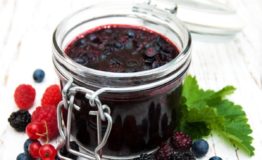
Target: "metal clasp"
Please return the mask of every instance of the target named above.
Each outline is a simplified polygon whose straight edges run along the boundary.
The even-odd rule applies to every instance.
[[[146,2],[150,5],[156,6],[157,8],[169,11],[170,13],[175,14],[177,10],[177,0],[148,0],[148,2]]]
[[[63,96],[63,100],[58,104],[57,113],[58,127],[61,138],[61,141],[58,149],[65,145],[68,151],[69,152],[77,156],[79,156],[93,160],[101,160],[102,156],[102,149],[106,144],[112,128],[112,121],[111,112],[109,106],[102,104],[98,97],[101,92],[97,93],[93,91],[83,87],[75,86],[73,84],[73,79],[70,79],[66,84],[63,89],[62,94]],[[75,95],[79,92],[83,93],[85,94],[85,98],[89,100],[90,105],[93,107],[97,107],[97,111],[91,111],[90,110],[89,115],[96,116],[97,118],[97,137],[98,145],[95,149],[93,155],[88,154],[86,153],[82,153],[78,151],[72,149],[70,146],[71,127],[72,113],[73,109],[80,110],[80,107],[75,104],[74,105]],[[67,121],[67,125],[65,125],[65,121],[63,119],[63,115],[62,111],[63,107],[68,110]],[[107,127],[103,139],[102,136],[102,121],[107,121]],[[63,159],[68,160],[72,160],[69,158],[65,157],[59,153],[58,156]]]

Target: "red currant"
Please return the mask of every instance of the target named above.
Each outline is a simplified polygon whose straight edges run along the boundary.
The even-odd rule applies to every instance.
[[[43,160],[54,160],[57,154],[57,151],[53,145],[49,144],[46,144],[42,146],[39,151],[40,158]]]
[[[29,138],[35,140],[41,137],[46,136],[44,135],[46,131],[45,127],[43,123],[37,123],[33,122],[35,123],[29,123],[26,128],[26,132]]]
[[[41,144],[38,142],[34,142],[30,144],[28,148],[29,152],[30,155],[34,158],[39,158],[39,149],[41,148]]]

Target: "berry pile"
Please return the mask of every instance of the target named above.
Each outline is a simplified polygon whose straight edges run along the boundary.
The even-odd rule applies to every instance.
[[[8,121],[15,130],[19,132],[26,132],[29,138],[25,141],[24,146],[24,152],[19,154],[16,159],[19,160],[32,160],[36,159],[47,160],[58,160],[57,155],[57,149],[48,141],[58,137],[57,116],[57,105],[61,100],[62,98],[60,89],[58,85],[52,85],[47,88],[44,93],[41,100],[41,105],[34,110],[31,115],[28,110],[33,106],[35,99],[36,94],[36,90],[31,85],[25,84],[21,84],[15,89],[14,96],[14,100],[19,110],[14,112],[9,116]],[[33,72],[33,78],[35,82],[39,83],[43,81],[45,75],[44,70],[38,69]]]
[[[159,149],[153,154],[141,154],[140,157],[133,159],[136,160],[196,160],[196,158],[200,158],[205,156],[207,154],[209,147],[208,142],[202,139],[196,140],[193,142],[190,136],[189,136],[182,132],[175,132],[171,138],[165,143],[161,145]],[[217,156],[213,156],[208,160],[221,160],[223,159]]]
[[[24,152],[19,154],[16,159],[19,160],[32,160],[36,159],[47,160],[59,160],[56,148],[48,141],[57,137],[58,133],[57,120],[57,104],[61,101],[62,97],[59,85],[52,85],[47,88],[44,93],[41,100],[41,105],[34,110],[31,116],[28,110],[33,106],[36,93],[35,89],[31,85],[21,84],[16,89],[14,95],[14,99],[17,105],[20,110],[12,113],[8,119],[9,123],[16,131],[21,132],[25,131],[29,138],[24,142]],[[194,160],[203,157],[207,154],[209,147],[208,143],[202,139],[192,141],[191,137],[182,132],[175,132],[166,143],[162,144],[155,154],[142,154],[133,160]],[[43,81],[45,74],[43,70],[39,69],[34,72],[33,77],[35,81],[39,83]],[[59,150],[60,155],[73,159],[77,159],[77,156],[74,155],[67,151],[65,146]],[[79,152],[79,147],[75,141],[70,141],[70,148]],[[217,156],[213,156],[208,160],[221,160],[223,159]],[[152,50],[148,50],[148,54],[153,56]],[[132,36],[131,31],[129,36]]]
[[[19,154],[17,157],[17,160],[31,160],[35,159],[48,160],[54,160],[56,158],[57,152],[57,151],[53,145],[49,144],[43,144],[43,145],[37,140],[27,139],[24,144],[24,152]]]

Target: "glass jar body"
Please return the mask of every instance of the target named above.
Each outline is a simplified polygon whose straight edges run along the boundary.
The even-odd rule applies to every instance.
[[[191,37],[186,28],[182,25],[180,21],[165,11],[146,5],[138,4],[122,5],[110,4],[104,5],[92,6],[75,13],[66,18],[57,28],[54,33],[53,40],[53,62],[57,73],[61,81],[61,87],[64,88],[69,80],[73,80],[73,86],[79,86],[94,91],[100,90],[105,88],[108,89],[98,95],[98,97],[102,103],[108,105],[111,111],[110,115],[113,121],[112,129],[106,144],[102,150],[103,157],[110,159],[131,159],[138,156],[143,152],[152,152],[171,135],[175,125],[177,113],[175,111],[179,106],[179,101],[181,94],[181,84],[190,64]],[[176,58],[168,63],[152,70],[129,73],[116,73],[97,70],[85,67],[78,64],[68,57],[64,51],[67,45],[76,37],[85,32],[101,26],[113,24],[119,25],[128,25],[144,27],[160,34],[164,36],[177,47],[180,52]],[[69,133],[73,136],[84,151],[89,154],[94,155],[94,150],[98,146],[97,139],[97,117],[89,114],[93,111],[97,111],[97,108],[91,107],[90,102],[83,93],[76,93],[74,103],[80,109],[72,111],[72,127]],[[107,122],[102,121],[102,136],[104,136]],[[69,100],[68,95],[64,95],[64,103]],[[85,15],[93,15],[93,17],[88,17]],[[69,140],[67,132],[65,134]]]
[[[181,95],[181,87],[183,76],[176,78],[171,82],[150,90],[131,93],[109,94],[101,95],[100,98],[102,104],[107,104],[111,110],[111,116],[113,120],[113,125],[106,145],[103,149],[103,156],[107,158],[117,158],[135,157],[143,153],[150,153],[156,150],[158,146],[159,146],[171,136],[174,128],[175,128],[178,114],[176,113],[177,107],[178,109]],[[81,93],[77,93],[75,99],[74,104],[80,107],[80,110],[74,110],[72,117],[72,135],[79,145],[87,152],[92,153],[95,149],[97,145],[97,121],[96,116],[90,116],[90,111],[96,110],[94,107],[90,106],[89,101],[85,98],[85,94]],[[107,122],[102,123],[102,133],[105,133]],[[62,87],[65,85],[66,81],[61,81]]]

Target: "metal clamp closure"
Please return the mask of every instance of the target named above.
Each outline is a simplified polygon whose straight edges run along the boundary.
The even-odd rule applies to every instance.
[[[68,80],[68,81],[64,87],[62,92],[63,100],[59,103],[57,111],[58,128],[62,139],[61,146],[66,145],[67,150],[71,153],[77,156],[79,156],[93,160],[101,160],[102,154],[102,149],[105,145],[106,144],[111,131],[112,126],[112,122],[111,113],[109,106],[102,104],[98,97],[101,92],[97,93],[93,91],[83,87],[75,86],[73,84],[73,79]],[[97,118],[97,139],[98,145],[95,149],[93,155],[85,154],[78,151],[72,149],[70,146],[71,127],[72,113],[73,109],[80,110],[80,106],[77,106],[74,102],[76,93],[80,93],[79,92],[85,94],[85,98],[89,100],[90,105],[93,107],[97,107],[97,111],[91,111],[90,110],[89,115],[98,117]],[[63,107],[68,110],[67,121],[66,126],[63,119],[63,115],[62,111]],[[102,121],[107,121],[107,127],[103,139],[102,136]],[[70,160],[72,159],[62,156],[64,155],[58,154],[59,157],[64,159],[66,160]]]
[[[148,0],[147,4],[155,6],[160,9],[166,10],[173,14],[176,13],[177,9],[177,0]]]

